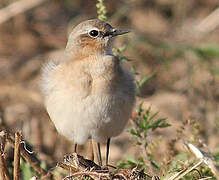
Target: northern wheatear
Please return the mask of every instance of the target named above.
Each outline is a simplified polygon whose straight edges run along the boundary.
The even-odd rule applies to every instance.
[[[77,144],[84,144],[90,138],[97,142],[98,146],[98,153],[100,150],[100,142],[107,141],[106,162],[108,166],[108,161],[110,138],[119,135],[122,131],[131,115],[132,109],[135,102],[135,87],[132,75],[121,67],[120,61],[112,52],[113,41],[115,36],[127,33],[128,31],[119,30],[114,28],[109,24],[97,19],[93,19],[82,22],[74,28],[69,37],[65,51],[59,60],[51,60],[44,66],[43,71],[41,85],[41,89],[45,99],[45,103],[48,113],[58,132],[74,142],[76,151]],[[99,163],[101,157],[99,152]]]

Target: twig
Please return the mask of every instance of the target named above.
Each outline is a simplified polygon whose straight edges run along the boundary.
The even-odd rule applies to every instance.
[[[212,179],[212,177],[206,177],[202,178],[197,180],[203,180]]]
[[[218,8],[216,9],[212,12],[212,13],[202,20],[200,24],[196,26],[196,30],[203,33],[209,33],[216,29],[219,25],[219,20],[218,22],[219,16],[219,8]]]
[[[109,173],[100,173],[88,171],[86,172],[77,172],[69,176],[67,176],[62,180],[68,179],[73,177],[82,176],[86,176],[84,175],[89,176],[94,176],[98,178],[102,177],[109,178],[110,178],[109,175]]]
[[[19,0],[21,1],[17,1],[0,10],[0,24],[7,21],[8,20],[13,17],[20,13],[24,12],[37,6],[38,6],[43,3],[49,0]]]
[[[5,174],[7,168],[5,166],[5,162],[2,152],[0,155],[0,178],[4,180],[6,180],[7,179],[6,176],[5,177],[6,172]],[[8,178],[8,180],[10,179]]]
[[[4,164],[4,157],[3,156],[5,144],[5,135],[4,131],[1,131],[0,144],[0,178],[4,180],[5,180],[5,176],[4,169],[5,165]]]
[[[42,176],[46,176],[47,174],[47,173],[44,169],[43,170],[40,166],[39,160],[32,154],[31,155],[27,153],[23,147],[21,147],[20,150],[21,155],[25,160],[26,161],[31,165],[29,166],[32,166],[35,170],[36,171]],[[9,134],[7,137],[7,140],[12,147],[15,147],[13,137],[12,138]]]
[[[20,131],[19,131],[15,133],[15,141],[14,156],[14,170],[13,172],[14,180],[19,180],[19,176],[20,160],[20,147],[21,139],[22,135]]]
[[[5,131],[1,131],[0,134],[0,179],[5,180],[10,180],[10,176],[6,166],[5,163],[4,155],[4,151],[6,139],[6,133]]]
[[[5,131],[1,131],[0,134],[0,143],[1,141],[0,152],[3,153],[4,153],[4,151],[6,140],[6,132]]]
[[[180,179],[187,174],[195,169],[203,163],[203,160],[201,160],[193,166],[189,168],[183,170],[175,174],[169,178],[165,180],[179,180]]]
[[[200,160],[200,161],[190,168],[189,168],[182,173],[182,174],[178,176],[175,180],[178,180],[193,170],[199,166],[203,163],[203,160]]]
[[[79,170],[76,168],[70,165],[68,165],[62,162],[58,162],[56,166],[56,167],[60,167],[67,170],[74,172],[78,172]]]
[[[178,177],[181,173],[185,171],[184,169],[174,174],[170,177],[167,179],[163,179],[166,180],[173,180]]]
[[[190,143],[185,141],[184,143],[185,145],[189,150],[191,152],[197,157],[195,158],[202,159],[205,164],[210,168],[213,174],[217,177],[219,177],[219,173],[216,166],[216,162],[214,158],[212,156],[210,152],[207,148],[206,146],[206,151],[208,152],[204,152],[198,149],[197,147]],[[202,144],[203,146],[203,143]]]

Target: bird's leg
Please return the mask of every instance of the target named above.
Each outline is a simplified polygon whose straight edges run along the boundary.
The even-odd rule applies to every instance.
[[[102,160],[101,156],[100,143],[97,143],[97,154],[98,162],[99,166],[102,166]]]
[[[107,143],[106,156],[106,168],[108,166],[108,162],[109,152],[110,142],[110,138],[107,139]]]
[[[97,159],[99,166],[102,166],[101,152],[100,149],[100,143],[98,143],[93,140],[92,139],[93,149],[95,153],[95,158],[93,159]]]
[[[94,154],[93,141],[94,140],[90,139],[89,144],[89,149],[88,147],[89,151],[88,154],[89,152],[89,157],[88,158],[92,161],[94,161]]]
[[[74,153],[77,153],[77,144],[75,142],[74,147]]]

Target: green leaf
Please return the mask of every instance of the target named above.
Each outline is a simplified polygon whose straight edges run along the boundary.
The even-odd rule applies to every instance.
[[[145,129],[143,130],[147,131],[149,128],[150,130],[151,122],[146,119],[145,121],[144,119],[144,123]]]
[[[138,124],[141,129],[144,130],[145,130],[145,128],[144,121],[140,120],[139,119],[139,124]]]
[[[142,138],[140,130],[137,130],[137,131],[136,135],[140,138]]]
[[[136,135],[136,133],[134,129],[132,128],[131,127],[130,132],[132,135]]]
[[[152,127],[152,131],[153,131],[158,128],[159,128],[160,124],[162,121],[163,120],[159,119],[157,121],[153,123]]]
[[[151,161],[152,166],[157,169],[161,169],[161,166],[157,163],[153,161]]]
[[[129,58],[125,56],[121,56],[119,59],[123,62],[127,62],[131,61]]]
[[[149,120],[150,121],[152,121],[159,113],[159,111],[158,111],[152,115]]]
[[[161,123],[163,124],[159,125],[159,128],[165,128],[171,126],[171,124],[167,123]]]
[[[150,107],[146,109],[146,114],[149,116],[151,110],[151,106],[148,106]]]
[[[137,140],[137,145],[142,145],[142,143],[138,141]]]
[[[136,70],[135,66],[131,66],[130,70],[133,75],[139,75],[139,74]]]
[[[28,180],[32,177],[33,177],[35,173],[32,167],[22,159],[21,160],[21,166],[20,164],[21,167],[22,177],[24,180]]]
[[[146,120],[148,119],[148,114],[146,112],[143,116],[143,119]]]
[[[146,84],[152,77],[155,77],[153,76],[157,73],[154,72],[152,73],[148,76],[143,77],[142,81],[141,79],[139,83],[138,81],[138,88],[140,88]]]
[[[139,130],[135,130],[132,128],[131,127],[130,132],[131,134],[140,138],[142,137],[140,131]]]
[[[125,43],[124,46],[123,44],[120,48],[119,46],[119,51],[122,52],[124,52],[126,50],[127,46]]]
[[[159,119],[153,123],[152,130],[153,131],[158,128],[163,128],[171,126],[171,125],[165,122],[162,122],[166,120],[166,118],[162,118],[160,119]]]
[[[128,166],[127,162],[119,162],[115,165],[119,168],[123,168],[122,169],[127,167]]]
[[[126,159],[127,163],[132,166],[136,166],[137,163],[133,156],[129,155],[126,157]]]
[[[137,110],[136,108],[138,115],[139,116],[141,116],[142,111],[143,113],[143,108],[142,107],[143,103],[141,103],[137,106]]]
[[[193,51],[194,52],[205,59],[206,58],[219,58],[219,45],[217,44],[210,44],[203,46],[199,47],[195,47],[191,48]]]

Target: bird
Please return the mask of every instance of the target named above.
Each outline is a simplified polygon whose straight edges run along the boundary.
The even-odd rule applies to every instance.
[[[97,143],[98,150],[97,155],[99,165],[102,166],[102,162],[100,148],[100,143],[107,142],[106,151],[106,167],[108,165],[110,142],[111,138],[119,135],[124,129],[131,115],[135,102],[135,84],[133,75],[128,70],[124,68],[119,59],[112,53],[113,44],[115,37],[130,32],[126,30],[121,30],[113,27],[109,24],[98,19],[91,19],[82,22],[75,27],[69,35],[66,47],[62,55],[57,59],[50,60],[43,65],[40,85],[42,94],[44,98],[44,103],[48,113],[58,132],[59,133],[75,143],[73,152],[77,152],[77,145],[85,144],[88,139],[91,139]]]

